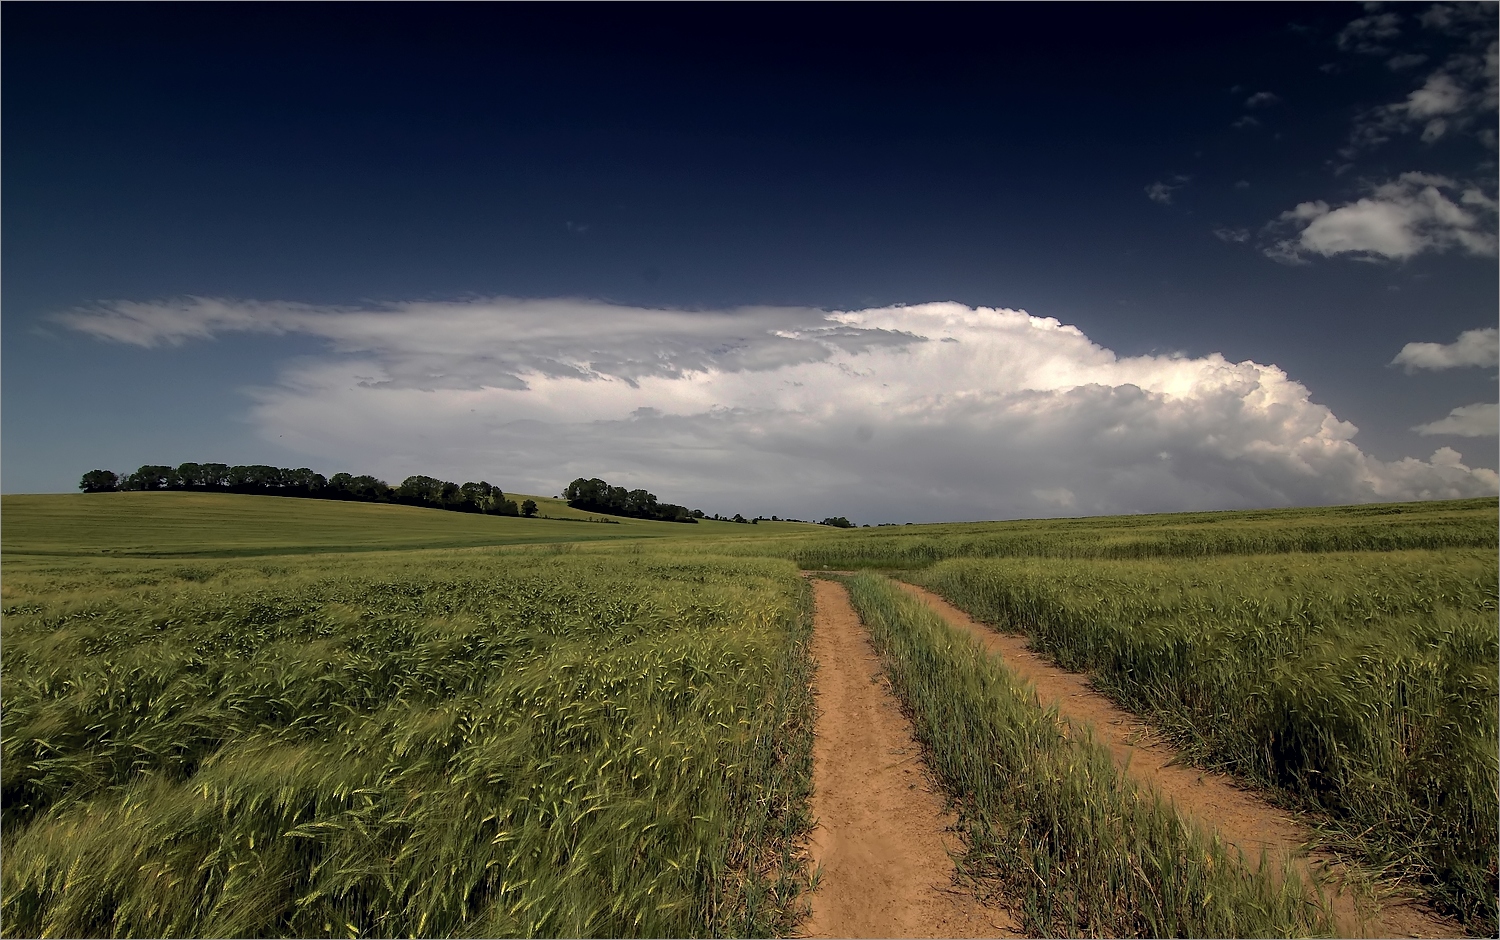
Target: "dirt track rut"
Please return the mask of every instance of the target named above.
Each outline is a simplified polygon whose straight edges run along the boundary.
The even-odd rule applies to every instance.
[[[1108,746],[1117,763],[1205,827],[1216,829],[1224,841],[1239,847],[1253,863],[1264,849],[1270,859],[1291,855],[1304,872],[1325,868],[1328,859],[1306,856],[1302,849],[1313,834],[1286,813],[1253,793],[1234,784],[1229,777],[1178,763],[1178,752],[1156,739],[1146,724],[1093,689],[1086,676],[1062,670],[1028,649],[1026,637],[997,633],[931,592],[902,582],[901,586],[936,609],[948,622],[980,640],[991,653],[998,653],[1013,672],[1034,686],[1043,705],[1057,704],[1061,716],[1075,724],[1092,724],[1095,740]],[[1357,901],[1354,891],[1328,888],[1341,937],[1461,937],[1460,926],[1404,899],[1393,899],[1382,905]]]
[[[821,866],[821,878],[803,934],[812,937],[995,937],[1020,935],[1016,922],[1005,910],[985,906],[971,892],[954,884],[955,865],[948,851],[959,847],[956,835],[948,831],[954,821],[926,771],[919,746],[884,677],[882,667],[842,585],[814,579],[816,690],[819,713],[815,730],[813,814],[818,821],[808,848],[814,865]]]

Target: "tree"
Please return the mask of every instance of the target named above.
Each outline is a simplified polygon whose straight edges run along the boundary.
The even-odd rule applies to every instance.
[[[343,500],[355,498],[352,489],[353,476],[346,472],[339,472],[330,477],[324,494],[326,497]]]
[[[522,516],[529,518],[534,517],[538,511],[538,504],[533,500],[528,498],[521,503],[520,510]]]
[[[464,484],[460,487],[461,500],[469,505],[465,508],[472,507],[472,511],[485,512],[489,511],[492,505],[492,493],[493,487],[485,481],[475,483],[471,481]]]
[[[421,475],[412,475],[405,479],[397,489],[397,497],[401,502],[420,506],[441,504],[445,486],[454,486],[429,476]]]
[[[586,511],[648,519],[693,523],[703,516],[678,505],[658,502],[657,497],[643,489],[628,491],[623,487],[613,486],[598,478],[588,479],[578,478],[566,487],[562,495],[571,507]]]
[[[153,465],[143,465],[127,477],[122,488],[128,490],[145,491],[166,489],[169,482],[175,479],[176,475],[175,469],[169,466]]]
[[[395,497],[395,490],[386,483],[369,475],[361,475],[352,478],[349,483],[347,489],[356,499],[364,501],[389,502]]]
[[[455,505],[444,504],[443,508],[499,515],[517,516],[518,512],[515,501],[506,499],[500,487],[489,484],[486,480],[475,483],[470,481],[458,488],[459,496]]]
[[[323,496],[322,491],[327,487],[327,480],[321,475],[307,468],[281,470],[281,476],[285,494],[308,497],[315,496]]]
[[[84,474],[78,487],[85,493],[114,492],[120,488],[120,481],[118,475],[111,471],[99,469],[95,469]]]
[[[841,516],[825,518],[818,524],[842,528],[851,528],[855,526],[846,518]]]
[[[643,489],[638,489],[627,492],[625,500],[625,512],[629,515],[644,518],[653,518],[657,511],[657,501],[656,496]]]
[[[229,465],[218,463],[203,463],[198,465],[198,473],[201,487],[212,489],[224,489],[228,487],[229,479]]]
[[[227,477],[228,488],[234,492],[249,494],[264,494],[280,492],[283,488],[287,471],[267,465],[241,465],[228,468]]]
[[[185,462],[176,469],[177,484],[185,489],[194,489],[202,486],[202,467],[199,463]]]
[[[265,465],[236,465],[185,462],[179,466],[145,465],[124,477],[103,469],[86,472],[78,485],[85,492],[203,489],[249,494],[375,502],[396,502],[436,509],[516,516],[521,512],[515,500],[506,499],[501,488],[484,481],[459,484],[414,474],[396,488],[372,476],[338,473],[329,478],[308,468],[281,468]],[[592,493],[606,506],[626,507],[627,491],[596,481],[575,481],[592,485]],[[635,500],[657,514],[649,518],[670,518],[688,513],[680,507],[655,503],[655,496],[638,490]]]

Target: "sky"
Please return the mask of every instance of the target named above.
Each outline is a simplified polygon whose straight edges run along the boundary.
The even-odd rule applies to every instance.
[[[207,461],[493,482],[509,492],[554,495],[575,477],[598,477],[712,513],[909,522],[1334,504],[1497,493],[1496,12],[1495,4],[503,5],[163,5],[7,4],[0,12],[0,489],[7,493],[74,491],[84,471]]]

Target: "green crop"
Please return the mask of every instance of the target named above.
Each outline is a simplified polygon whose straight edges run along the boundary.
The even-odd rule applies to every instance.
[[[1274,871],[1265,859],[1251,871],[1215,837],[1207,837],[1148,792],[1138,789],[1116,769],[1106,748],[1060,722],[1055,708],[1042,710],[1035,695],[973,639],[952,629],[930,608],[876,574],[860,574],[849,580],[852,598],[878,649],[897,693],[907,704],[933,769],[957,803],[969,845],[964,865],[972,875],[998,879],[1020,905],[1026,931],[1039,936],[1301,936],[1330,933],[1331,923],[1293,871]]]
[[[536,521],[220,494],[138,493],[5,498],[0,803],[3,807],[1,932],[20,935],[524,935],[756,934],[794,930],[810,875],[799,860],[810,783],[809,600],[795,568],[900,568],[983,619],[1032,633],[1035,645],[1168,731],[1197,763],[1229,770],[1303,811],[1365,866],[1419,882],[1472,930],[1495,932],[1497,765],[1496,500],[839,530],[786,523],[590,523],[552,499]],[[969,871],[1009,880],[1036,932],[1251,934],[1326,930],[1294,882],[1243,868],[1118,777],[1106,756],[1047,717],[999,671],[878,580],[856,579],[855,594],[970,830]]]
[[[213,558],[571,543],[604,540],[728,538],[826,530],[810,525],[764,522],[752,526],[706,520],[696,525],[634,519],[608,518],[572,509],[562,500],[511,494],[540,504],[538,519],[459,513],[402,505],[183,491],[154,491],[59,495],[7,495],[1,498],[5,523],[1,536],[7,568],[24,559],[27,564],[50,558],[192,557]]]
[[[129,563],[8,576],[5,584],[3,771],[3,931],[8,935],[72,936],[455,935],[675,936],[776,933],[794,924],[807,875],[792,854],[807,825],[810,749],[807,589],[787,562],[648,556],[617,557],[472,551],[297,560],[293,565]]]
[[[1020,557],[1127,559],[1160,557],[1175,558],[1294,552],[1363,551],[1497,547],[1497,500],[1477,499],[1382,505],[1084,518],[866,528],[838,532],[833,537],[761,538],[712,543],[714,552],[735,555],[747,554],[790,558],[806,569],[917,569],[948,558],[987,558]]]
[[[1437,901],[1472,928],[1493,933],[1496,921],[1497,778],[1497,704],[1496,565],[1493,551],[1452,550],[1211,558],[1196,561],[948,560],[908,576],[983,620],[1029,636],[1034,647],[1069,669],[1084,670],[1121,705],[1151,718],[1201,763],[1248,778],[1319,814],[1335,843],[1364,857],[1367,865],[1424,883]]]

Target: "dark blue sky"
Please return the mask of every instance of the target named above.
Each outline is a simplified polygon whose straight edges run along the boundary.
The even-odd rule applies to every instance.
[[[1496,467],[1495,437],[1420,435],[1411,428],[1497,396],[1491,367],[1406,371],[1388,365],[1407,342],[1453,343],[1462,332],[1496,325],[1494,204],[1495,166],[1493,90],[1494,6],[1316,4],[671,6],[10,4],[3,9],[3,487],[9,492],[71,489],[84,469],[197,459],[308,464],[329,473],[362,455],[285,449],[265,417],[251,417],[247,387],[274,387],[289,364],[328,353],[326,335],[237,335],[152,347],[111,342],[48,318],[98,304],[167,302],[186,297],[360,307],[491,298],[580,298],[636,308],[723,310],[759,304],[845,310],[939,301],[1017,309],[1062,321],[1122,356],[1178,352],[1277,365],[1358,432],[1362,453],[1387,462],[1453,445],[1469,467]],[[1364,199],[1399,209],[1398,247],[1332,211]],[[1445,74],[1467,95],[1439,105],[1436,136],[1419,111],[1390,109]],[[1308,222],[1277,221],[1298,205],[1321,202],[1332,230],[1273,253]],[[1469,214],[1457,227],[1416,211],[1428,190]]]

